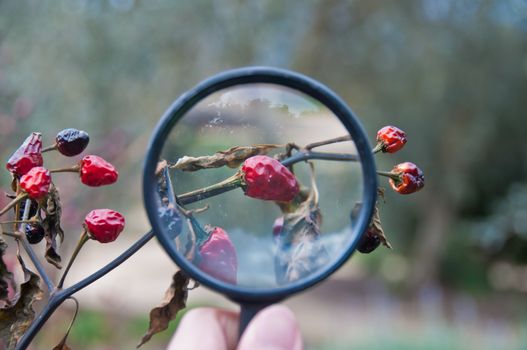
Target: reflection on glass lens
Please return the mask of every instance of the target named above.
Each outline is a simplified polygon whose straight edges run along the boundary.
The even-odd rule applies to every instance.
[[[303,93],[279,85],[269,84],[245,84],[216,91],[193,106],[175,125],[166,141],[157,170],[159,201],[159,217],[164,226],[163,234],[168,236],[178,253],[212,278],[231,284],[262,290],[284,286],[311,276],[332,265],[355,239],[349,213],[361,200],[363,185],[361,166],[353,140],[338,118],[324,105]]]

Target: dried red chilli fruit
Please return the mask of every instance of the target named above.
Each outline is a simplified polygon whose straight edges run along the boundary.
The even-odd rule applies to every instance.
[[[98,156],[92,155],[88,155],[83,158],[80,163],[80,173],[81,181],[84,185],[95,187],[112,184],[116,182],[118,178],[118,172],[113,165],[109,163],[102,158]]]
[[[125,226],[125,219],[123,215],[116,211],[109,209],[95,209],[86,215],[85,220],[85,226],[88,232],[89,237],[102,243],[108,243],[116,240],[119,235],[123,230]]]
[[[413,163],[409,162],[405,162],[397,165],[392,169],[391,173],[397,176],[389,179],[389,182],[393,190],[401,194],[410,194],[418,191],[424,187],[424,175],[422,171]]]
[[[28,195],[32,199],[38,200],[44,197],[49,193],[51,182],[51,176],[49,170],[42,167],[34,167],[27,173],[21,177],[20,182],[21,187]]]
[[[237,257],[235,248],[231,241],[227,232],[220,227],[213,227],[208,229],[210,235],[208,238],[202,245],[198,247],[199,256],[197,266],[204,272],[211,276],[228,283],[235,284],[237,283]]]
[[[394,126],[386,126],[377,131],[377,147],[384,153],[394,153],[403,148],[407,141],[406,134],[405,132]]]
[[[35,167],[41,166],[43,165],[42,150],[42,138],[40,133],[33,132],[9,159],[6,164],[6,168],[12,173],[19,177],[26,174],[30,170]]]
[[[282,201],[286,202],[291,200],[299,193],[299,185],[295,176],[288,168],[284,166],[277,160],[268,156],[262,155],[256,155],[245,160],[241,168],[243,180],[243,186],[245,194],[250,197],[265,200]]]
[[[89,142],[89,135],[84,131],[72,128],[68,128],[63,130],[58,133],[55,139],[56,145],[57,150],[62,154],[69,157],[77,155],[83,152],[87,146]]]

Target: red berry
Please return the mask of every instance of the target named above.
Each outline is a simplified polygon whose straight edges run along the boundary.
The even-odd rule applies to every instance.
[[[40,133],[33,132],[24,142],[10,158],[6,164],[6,168],[12,173],[18,176],[24,175],[30,170],[35,167],[43,165],[42,150],[42,142]]]
[[[49,191],[51,182],[51,177],[50,172],[46,169],[42,167],[34,167],[26,174],[21,177],[20,181],[20,185],[23,190],[28,194],[30,198],[37,200],[47,195]]]
[[[237,283],[237,258],[236,251],[226,231],[219,227],[213,227],[210,231],[210,236],[199,248],[199,256],[198,267],[204,272],[218,279],[228,283],[235,284]]]
[[[119,235],[123,230],[125,225],[125,220],[122,214],[116,211],[109,209],[95,209],[86,215],[85,222],[86,227],[91,238],[102,243],[108,243],[116,240]]]
[[[285,201],[290,201],[299,193],[299,185],[296,178],[287,167],[283,166],[279,161],[268,156],[262,155],[258,155],[249,158],[242,164],[241,171],[243,172],[244,190],[246,195],[250,197],[264,200]]]
[[[422,171],[413,163],[409,162],[405,162],[395,166],[390,173],[397,175],[399,179],[389,179],[390,184],[393,190],[401,194],[410,194],[420,190],[420,189],[424,187],[424,175]]]
[[[401,149],[407,143],[406,133],[394,126],[385,126],[378,131],[377,136],[377,141],[381,146],[382,152],[386,153],[394,153]]]
[[[116,182],[118,178],[118,172],[113,165],[109,163],[102,158],[94,155],[89,155],[84,157],[81,161],[81,167],[80,171],[81,181],[84,185],[95,187],[112,184]]]

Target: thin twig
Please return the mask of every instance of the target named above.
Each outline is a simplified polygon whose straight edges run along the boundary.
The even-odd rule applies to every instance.
[[[326,145],[343,142],[352,140],[350,135],[346,135],[344,136],[338,137],[318,142],[311,143],[305,146],[304,149],[306,150],[310,150],[314,148]]]
[[[23,248],[29,256],[32,262],[40,275],[44,281],[50,293],[54,291],[55,287],[52,281],[46,272],[43,266],[40,261],[31,247],[24,234],[27,224],[28,223],[22,223],[20,226],[20,231],[21,233],[19,239],[22,243]],[[22,218],[25,222],[28,218],[31,204],[31,200],[27,198],[25,205],[24,212]]]

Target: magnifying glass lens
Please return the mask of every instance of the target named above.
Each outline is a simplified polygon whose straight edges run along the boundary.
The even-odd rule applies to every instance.
[[[355,144],[346,128],[330,109],[319,101],[304,93],[282,85],[267,83],[246,83],[217,90],[196,103],[181,116],[173,126],[164,144],[159,161],[158,170],[159,215],[162,226],[161,234],[168,238],[172,249],[205,277],[220,283],[261,291],[284,287],[308,278],[332,265],[357,238],[353,228],[355,220],[350,220],[351,210],[362,201],[364,181],[362,167]]]

